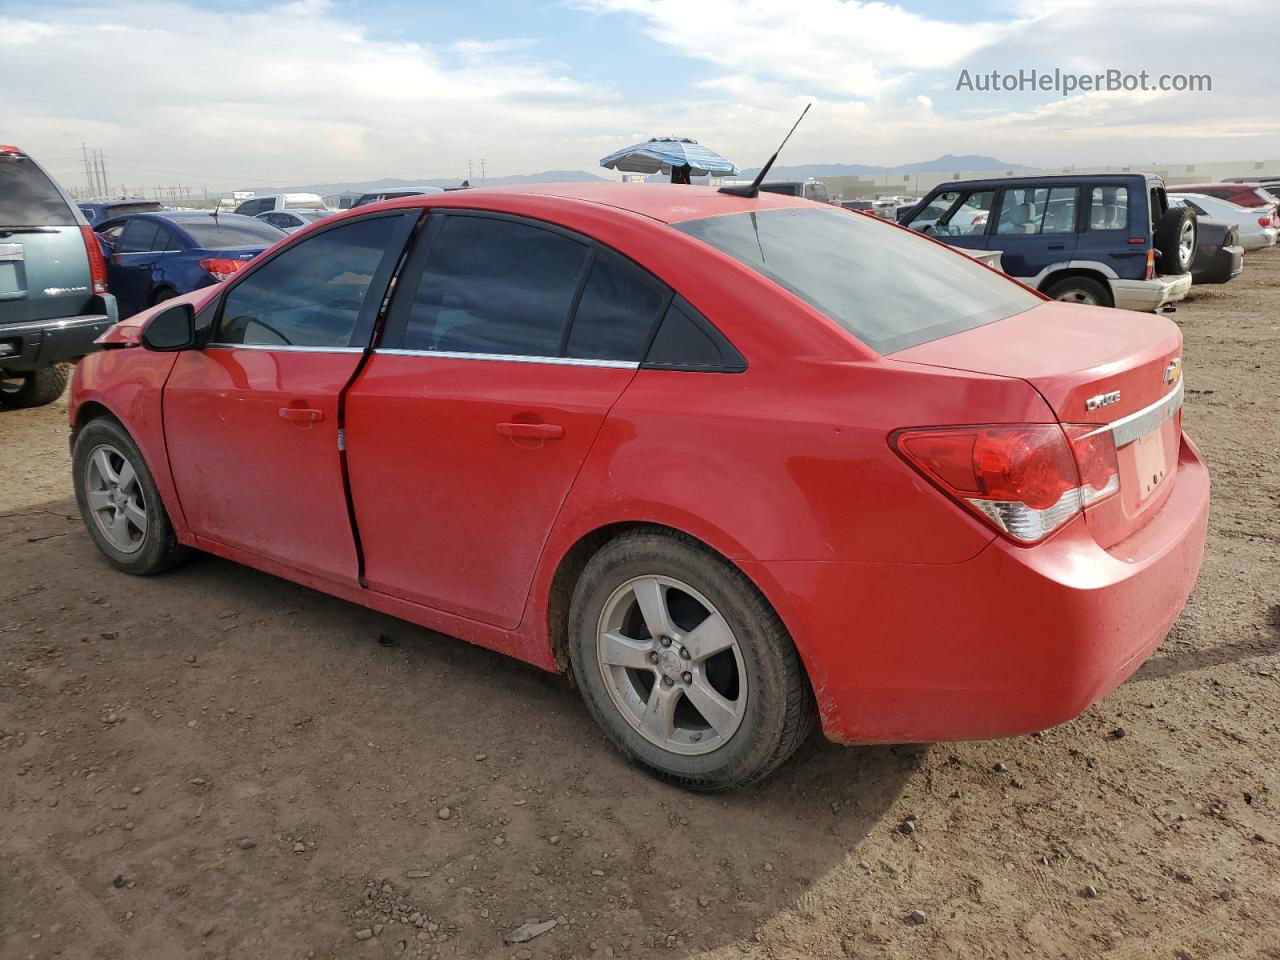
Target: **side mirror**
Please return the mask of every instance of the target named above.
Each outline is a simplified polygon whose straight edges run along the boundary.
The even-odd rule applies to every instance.
[[[161,311],[148,320],[142,330],[141,339],[142,345],[147,349],[159,352],[174,352],[189,349],[195,346],[194,310],[190,304],[177,304]]]

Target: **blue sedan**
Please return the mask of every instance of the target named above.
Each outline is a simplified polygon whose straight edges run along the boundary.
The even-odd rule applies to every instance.
[[[206,211],[178,211],[159,213],[142,213],[107,220],[95,228],[107,252],[109,290],[115,295],[122,319],[166,299],[218,282],[237,271],[260,252],[286,236],[284,231],[254,218],[232,214],[215,215]]]

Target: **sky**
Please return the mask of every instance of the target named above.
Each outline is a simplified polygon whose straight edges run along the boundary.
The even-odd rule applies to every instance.
[[[1275,38],[1280,35],[1280,4],[1273,0],[1164,0],[1158,5],[1099,0],[565,0],[546,3],[493,0],[415,3],[404,0],[295,0],[288,2],[125,0],[115,3],[0,0],[0,143],[15,143],[42,161],[70,187],[84,184],[81,143],[102,150],[112,184],[185,184],[220,191],[249,186],[466,176],[468,167],[496,176],[559,169],[599,170],[600,156],[654,135],[691,136],[745,167],[763,163],[806,103],[814,105],[780,162],[898,164],[969,152],[1035,166],[1280,159]],[[1209,75],[1209,92],[1058,92],[956,90],[960,76],[1030,70]]]

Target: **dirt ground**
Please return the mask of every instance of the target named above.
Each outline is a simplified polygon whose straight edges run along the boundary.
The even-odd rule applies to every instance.
[[[1173,315],[1186,334],[1187,429],[1208,456],[1214,477],[1214,510],[1204,569],[1189,606],[1155,657],[1108,699],[1069,724],[1024,739],[897,748],[839,748],[817,738],[766,784],[723,797],[699,797],[659,784],[627,766],[605,743],[566,683],[494,654],[209,556],[159,578],[138,581],[107,567],[84,534],[71,497],[64,405],[0,413],[0,958],[137,958],[630,957],[793,958],[1280,958],[1280,373],[1280,249],[1250,256],[1242,278],[1194,296]],[[504,937],[527,921],[558,922],[528,943],[504,946]]]

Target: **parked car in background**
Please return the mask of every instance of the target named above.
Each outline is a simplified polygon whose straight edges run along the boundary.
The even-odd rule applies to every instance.
[[[1220,284],[1229,282],[1243,270],[1244,250],[1239,241],[1239,231],[1235,224],[1220,220],[1197,216],[1197,248],[1191,271],[1193,285]],[[1171,198],[1172,203],[1182,202]]]
[[[80,202],[78,205],[87,222],[92,226],[107,220],[133,213],[164,211],[164,205],[156,201],[151,201],[141,198],[116,198],[112,199]]]
[[[256,218],[272,225],[288,233],[292,233],[316,221],[331,215],[333,211],[293,210],[279,210],[258,214]]]
[[[106,248],[108,282],[117,299],[121,317],[127,317],[157,303],[226,279],[247,264],[253,257],[288,234],[259,219],[230,214],[214,214],[204,211],[178,211],[136,214],[104,222],[96,230]]]
[[[1273,176],[1242,177],[1244,178],[1228,178],[1221,181],[1224,183],[1256,184],[1276,196],[1280,198],[1280,176]]]
[[[1162,179],[1144,174],[1105,175],[1059,175],[953,182],[936,188],[902,218],[904,225],[952,245],[972,250],[1000,250],[1005,272],[1052,298],[1069,302],[1151,311],[1184,298],[1191,284],[1191,269],[1196,249],[1195,215],[1183,207],[1170,207]]]
[[[231,278],[117,325],[75,373],[71,413],[75,496],[89,536],[110,564],[133,574],[157,574],[196,547],[552,669],[571,670],[588,709],[621,752],[660,777],[692,789],[723,790],[762,779],[798,748],[816,724],[834,741],[910,743],[1026,734],[1068,720],[1117,686],[1156,649],[1187,599],[1201,562],[1209,505],[1209,472],[1182,430],[1181,331],[1168,319],[1051,302],[943,245],[874,218],[782,195],[730,196],[702,186],[600,183],[434,194],[346,212],[290,237]]]
[[[118,319],[116,300],[108,291],[106,269],[99,245],[79,208],[35,160],[15,146],[0,146],[0,406],[27,407],[49,403],[60,396],[65,386],[68,363],[95,349],[94,340]]]
[[[446,192],[444,188],[426,184],[417,186],[405,186],[366,193],[362,195],[352,204],[351,209],[390,199],[434,194]]]
[[[815,179],[809,179],[804,181],[784,181],[764,182],[760,187],[761,191],[802,198],[824,203],[832,203],[829,193],[825,184]]]
[[[852,210],[858,212],[869,213],[873,213],[873,202],[861,200],[850,200],[846,201],[842,201],[840,205],[845,209]]]
[[[1231,202],[1201,194],[1172,192],[1168,195],[1174,200],[1180,201],[1197,214],[1233,223],[1238,227],[1240,243],[1246,252],[1276,245],[1279,232],[1276,215],[1271,206],[1260,206],[1252,208],[1243,207]]]
[[[281,194],[253,198],[242,202],[234,210],[235,214],[252,217],[265,212],[276,210],[328,210],[321,196],[311,193],[285,193]]]
[[[1280,203],[1280,198],[1264,187],[1255,183],[1212,183],[1208,184],[1179,184],[1168,187],[1170,194],[1198,194],[1224,200],[1245,208],[1270,207],[1274,210]]]

